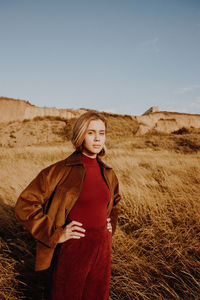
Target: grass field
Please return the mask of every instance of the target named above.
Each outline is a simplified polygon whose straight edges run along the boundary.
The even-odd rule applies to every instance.
[[[118,131],[119,125],[116,120],[112,120],[113,128],[109,132],[107,145],[108,151],[104,160],[114,168],[119,179],[122,198],[121,202],[122,206],[118,227],[113,239],[112,273],[110,299],[114,300],[139,299],[200,299],[200,168],[199,133],[188,133],[180,135],[158,135],[154,134],[137,138],[131,132],[131,124],[129,123],[125,131]],[[69,155],[73,150],[70,141],[56,143],[35,145],[18,148],[0,147],[0,156],[1,177],[0,186],[0,259],[0,299],[12,300],[19,299],[38,299],[43,285],[40,277],[33,272],[34,262],[34,240],[15,220],[13,209],[18,195],[42,168]]]

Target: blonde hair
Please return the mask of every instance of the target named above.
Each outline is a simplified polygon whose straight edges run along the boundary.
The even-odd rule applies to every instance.
[[[82,152],[83,148],[83,143],[85,138],[86,132],[88,128],[89,124],[92,120],[101,120],[105,124],[105,128],[107,128],[107,124],[106,120],[103,115],[96,111],[88,111],[80,116],[76,121],[73,128],[72,137],[71,141],[77,151]],[[104,156],[105,154],[105,145],[98,155],[100,156]]]

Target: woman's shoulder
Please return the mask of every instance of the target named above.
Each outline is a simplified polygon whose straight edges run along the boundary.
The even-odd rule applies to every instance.
[[[58,177],[62,176],[62,174],[66,173],[66,172],[71,170],[71,165],[67,162],[69,162],[69,158],[70,158],[72,154],[70,155],[64,159],[58,161],[42,169],[38,175],[38,176],[47,177],[50,182],[52,178],[54,180]]]
[[[66,167],[73,165],[73,162],[76,156],[76,153],[74,152],[72,153],[65,158],[61,160],[57,161],[50,165],[44,168],[42,171],[46,172],[52,170],[64,168],[68,168]]]

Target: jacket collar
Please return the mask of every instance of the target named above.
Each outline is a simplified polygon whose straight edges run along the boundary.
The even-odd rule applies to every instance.
[[[81,153],[77,151],[75,151],[68,157],[67,157],[65,161],[66,165],[70,166],[73,165],[83,165],[83,163],[81,159]],[[99,164],[103,167],[107,169],[112,169],[111,167],[107,165],[97,156],[97,160]]]

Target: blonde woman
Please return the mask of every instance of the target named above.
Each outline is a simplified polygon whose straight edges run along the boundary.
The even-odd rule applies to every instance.
[[[119,202],[120,198],[117,178],[112,168],[107,165],[99,158],[105,154],[106,121],[102,114],[94,111],[89,111],[78,118],[73,129],[72,142],[76,150],[69,157],[50,166],[43,170],[39,174],[20,195],[15,208],[16,216],[19,222],[26,227],[37,241],[35,270],[39,271],[47,269],[53,266],[50,294],[50,300],[109,300],[110,271],[111,265],[112,237],[115,231],[119,209]]]

